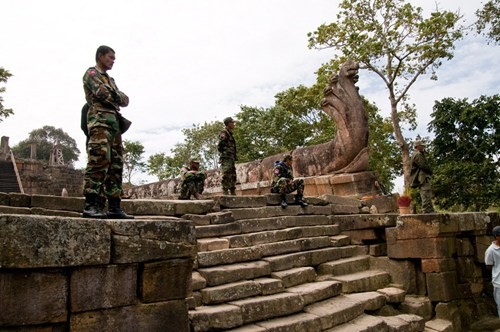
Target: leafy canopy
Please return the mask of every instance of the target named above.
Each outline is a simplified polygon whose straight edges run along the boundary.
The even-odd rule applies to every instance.
[[[328,72],[336,71],[341,63],[349,59],[360,63],[360,68],[369,70],[377,75],[385,84],[391,105],[391,118],[394,135],[400,147],[406,184],[408,183],[410,168],[409,148],[401,128],[405,123],[410,125],[409,129],[414,128],[416,115],[414,105],[409,103],[409,90],[420,76],[429,73],[432,79],[436,79],[436,69],[441,66],[443,60],[450,60],[453,56],[454,42],[462,37],[464,28],[457,23],[461,17],[458,13],[437,10],[424,19],[422,8],[401,0],[343,0],[339,6],[340,10],[334,23],[321,25],[317,30],[309,34],[309,48],[335,48],[339,53],[319,71]]]
[[[475,12],[479,20],[476,23],[476,29],[479,34],[484,34],[488,40],[496,44],[500,44],[500,0],[490,0],[484,4],[483,8]]]
[[[130,185],[131,183],[131,179],[133,174],[144,171],[146,168],[146,163],[142,161],[145,150],[143,144],[138,141],[134,141],[124,140],[123,145],[124,173],[123,176]]]
[[[500,94],[489,97],[483,96],[470,102],[466,99],[458,100],[447,98],[435,103],[432,113],[433,119],[428,128],[436,135],[431,146],[431,154],[434,164],[434,175],[433,184],[436,204],[445,209],[482,211],[493,205],[500,206]]]
[[[17,158],[29,159],[31,155],[31,147],[34,143],[36,146],[36,160],[47,162],[49,162],[52,149],[56,146],[60,146],[65,163],[69,164],[77,160],[80,153],[75,140],[60,128],[54,128],[56,127],[46,125],[41,128],[32,130],[29,134],[28,138],[20,142],[12,148],[12,150]]]
[[[13,115],[13,110],[11,109],[6,109],[3,104],[4,100],[2,96],[0,95],[0,122],[2,122],[3,118],[7,118],[8,116]],[[6,70],[2,67],[0,67],[0,83],[6,83],[9,77],[13,76],[12,75],[9,71]],[[6,91],[5,87],[0,87],[0,94]]]

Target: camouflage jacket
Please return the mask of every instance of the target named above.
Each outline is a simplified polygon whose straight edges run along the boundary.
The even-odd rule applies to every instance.
[[[424,153],[417,150],[413,154],[411,160],[410,186],[414,188],[419,186],[424,183],[427,178],[430,178],[433,172],[426,158]]]
[[[126,107],[129,102],[129,97],[119,90],[115,83],[113,78],[108,75],[107,73],[101,72],[95,67],[90,67],[85,73],[83,77],[83,83],[86,100],[90,107],[102,111],[119,111],[120,107]]]
[[[273,174],[272,187],[278,186],[277,185],[278,181],[282,178],[286,178],[292,180],[293,180],[293,168],[286,165],[284,162],[280,161],[281,162],[276,162],[274,167]]]
[[[220,159],[232,159],[236,161],[237,160],[237,156],[236,143],[232,133],[228,129],[224,129],[219,135],[218,152],[219,150],[220,155]]]

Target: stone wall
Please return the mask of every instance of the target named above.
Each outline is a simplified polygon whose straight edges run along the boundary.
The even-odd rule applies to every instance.
[[[67,166],[48,166],[39,161],[33,160],[26,160],[16,159],[17,166],[21,179],[25,193],[30,194],[51,195],[60,196],[64,187],[66,189],[69,196],[83,196],[83,170],[76,170]]]
[[[377,179],[376,172],[362,172],[306,177],[302,178],[305,184],[304,195],[309,196],[333,195],[340,196],[358,198],[365,196],[370,196],[379,193],[374,184]],[[125,191],[126,195],[131,198],[160,198],[169,199],[178,197],[177,188],[180,179],[176,178],[133,187]],[[237,195],[264,195],[270,193],[271,181],[251,181],[246,168],[247,164],[236,164],[238,182],[236,189]],[[205,191],[202,193],[207,197],[220,196],[222,193],[222,188],[220,184],[220,175],[218,170],[211,170],[207,172],[207,179],[205,183]]]
[[[194,227],[190,222],[175,217],[160,217],[153,220],[138,219],[123,221],[84,219],[80,218],[0,214],[0,331],[188,331],[187,297],[191,296],[191,273],[196,252],[196,243]]]

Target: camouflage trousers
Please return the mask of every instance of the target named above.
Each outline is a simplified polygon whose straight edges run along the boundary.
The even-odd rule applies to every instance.
[[[204,187],[204,182],[207,176],[205,172],[198,172],[194,174],[192,173],[186,173],[184,180],[180,184],[180,194],[179,199],[190,199],[190,197],[196,193],[202,194]]]
[[[88,113],[87,118],[87,125],[89,134],[87,142],[87,153],[88,159],[84,177],[84,194],[96,194],[102,199],[108,197],[120,197],[122,193],[123,155],[123,151],[122,140],[117,117],[114,112],[106,112],[96,111],[91,108]]]
[[[433,213],[435,212],[432,201],[433,194],[430,182],[430,178],[426,178],[423,184],[420,185],[419,190],[422,203],[422,207],[423,213]]]
[[[304,191],[304,180],[302,179],[291,180],[283,177],[278,180],[275,185],[272,189],[272,192],[277,193],[283,194],[287,194],[297,190],[297,194],[302,196]]]
[[[221,159],[220,161],[221,165],[221,169],[222,179],[221,183],[223,190],[227,191],[228,190],[234,191],[236,187],[236,179],[237,181],[236,174],[235,161],[232,159]]]

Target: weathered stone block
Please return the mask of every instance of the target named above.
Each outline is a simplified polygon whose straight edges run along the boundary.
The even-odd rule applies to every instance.
[[[456,269],[456,264],[454,259],[452,258],[438,258],[434,259],[430,258],[432,259],[422,259],[421,262],[422,268],[422,272],[426,273],[433,272],[438,272],[455,271]]]
[[[198,239],[203,238],[214,237],[218,237],[237,234],[241,234],[241,225],[237,223],[231,223],[227,224],[213,225],[201,226],[197,227],[196,231],[196,235]]]
[[[213,225],[220,224],[225,224],[230,223],[234,221],[233,215],[231,211],[225,211],[223,212],[215,212],[207,214],[208,217],[209,215],[210,220],[210,224],[215,224]]]
[[[0,271],[0,326],[32,325],[38,324],[64,322],[67,318],[68,286],[68,279],[64,271],[54,270],[54,272],[10,272]]]
[[[217,250],[227,249],[231,246],[229,246],[229,240],[227,239],[211,238],[208,238],[204,239],[199,239],[197,242],[198,252],[210,251]]]
[[[0,215],[0,247],[2,251],[0,258],[0,266],[7,268],[26,268],[93,265],[107,264],[110,259],[110,230],[103,221],[94,219],[51,217],[24,215]]]
[[[481,279],[483,277],[482,272],[481,266],[475,262],[475,260],[471,257],[457,257],[457,272],[459,276],[459,282],[463,282]]]
[[[472,244],[469,238],[457,238],[456,245],[457,243],[457,255],[460,256],[474,256],[475,252],[474,246]]]
[[[183,217],[181,218],[192,221],[195,226],[209,225],[211,221],[211,219],[209,215],[186,214],[185,214],[181,216]]]
[[[25,207],[20,207],[4,206],[0,206],[0,214],[32,214],[32,212],[31,208]]]
[[[433,315],[433,309],[431,301],[429,298],[422,296],[406,295],[405,300],[400,306],[400,310],[404,313],[417,315],[427,320],[431,319]],[[420,329],[416,331],[421,331]]]
[[[0,205],[5,206],[9,206],[10,204],[10,197],[8,193],[6,193],[0,192]]]
[[[351,243],[354,244],[363,244],[364,241],[371,240],[377,240],[378,238],[375,229],[360,229],[362,230],[344,231],[343,230],[342,234],[350,237],[351,239]]]
[[[386,256],[387,254],[387,244],[385,243],[379,243],[377,244],[369,245],[369,255],[374,256]]]
[[[173,242],[161,240],[155,240],[142,238],[138,236],[127,236],[113,235],[112,238],[113,247],[111,255],[112,262],[120,264],[127,263],[143,262],[159,260],[166,260],[174,258],[188,258],[196,256],[196,247],[194,244]]]
[[[388,246],[388,256],[391,258],[442,258],[451,257],[456,252],[455,237],[438,237],[434,238],[421,238],[398,240],[394,243],[387,242]]]
[[[276,279],[272,278],[258,278],[253,281],[258,284],[260,284],[259,285],[261,289],[262,295],[268,295],[272,294],[281,293],[284,289],[284,287],[281,280]]]
[[[127,213],[138,216],[141,215],[151,215],[174,216],[176,213],[175,203],[179,201],[171,200],[162,200],[140,199],[136,199],[132,200],[122,200],[121,205],[122,207]],[[186,212],[182,214],[189,213]]]
[[[221,331],[243,325],[243,320],[241,311],[239,307],[232,305],[225,305],[223,304],[216,307],[212,306],[205,306],[197,309],[197,310],[189,312],[189,319],[192,325],[192,331],[196,332],[201,331]]]
[[[206,214],[214,211],[218,209],[218,204],[213,200],[209,200],[207,199],[205,200],[190,201],[186,200],[179,200],[175,201],[174,208],[174,213],[177,217],[183,215],[187,213],[198,214]]]
[[[159,302],[165,300],[185,299],[189,295],[191,288],[191,282],[193,262],[191,259],[176,259],[165,261],[145,264],[139,280],[139,291],[140,297],[143,302]]]
[[[447,302],[454,299],[459,298],[458,290],[457,285],[457,275],[456,271],[447,271],[449,272],[433,273],[427,273],[426,276],[428,296],[431,301],[436,301]]]
[[[59,210],[63,210],[79,212],[83,210],[85,198],[81,197],[64,197],[48,195],[31,195],[31,207],[37,207],[46,209]]]
[[[261,289],[259,284],[252,281],[239,281],[241,282],[232,283],[213,287],[207,288],[201,290],[202,300],[203,304],[207,304],[208,305],[221,303],[259,295],[261,294]]]
[[[31,207],[31,195],[18,193],[9,193],[10,199],[10,206],[17,207]]]
[[[254,261],[260,259],[262,256],[262,251],[257,247],[250,247],[246,248],[235,248],[228,250],[222,250],[206,252],[202,252],[198,253],[198,262],[199,266],[203,267],[219,265],[228,264],[247,261]]]
[[[218,202],[222,208],[246,208],[263,207],[267,205],[267,198],[264,196],[254,196],[246,195],[244,196],[221,196],[218,198]]]
[[[329,216],[332,222],[339,225],[341,231],[377,228],[386,228],[391,227],[396,225],[396,221],[397,215],[385,214],[377,214],[363,215],[355,214],[357,215],[341,216]]]
[[[134,306],[129,306],[99,311],[92,311],[71,315],[70,328],[71,332],[103,331],[116,331],[125,332],[148,331],[166,331],[189,332],[188,312],[185,300],[176,300],[174,301],[163,302],[148,304],[142,304]]]
[[[446,235],[447,236],[453,236],[460,231],[458,223],[452,221],[448,215],[444,214],[424,214],[414,215],[408,214],[410,215],[400,215],[397,222],[396,231],[396,239],[400,240],[403,239],[411,239],[435,237]]]
[[[475,238],[476,248],[476,252],[475,256],[476,260],[480,263],[484,263],[485,253],[486,249],[490,246],[493,240],[493,236],[480,235],[482,236],[476,236]]]
[[[370,268],[379,270],[388,271],[391,276],[392,283],[400,285],[402,289],[408,293],[412,294],[416,293],[417,289],[417,280],[416,269],[414,263],[408,260],[393,260],[386,257],[370,257]]]
[[[264,298],[255,297],[231,302],[229,304],[240,307],[244,323],[248,323],[263,320],[274,317],[291,314],[302,310],[304,306],[304,301],[300,295],[289,293],[281,293],[279,294],[270,295]]]
[[[398,211],[398,208],[395,200],[394,197],[390,196],[379,196],[371,198],[365,200],[365,204],[370,207],[375,206],[378,213],[385,213]]]
[[[71,293],[71,312],[87,311],[105,308],[109,308],[135,304],[137,291],[137,265],[108,265],[104,266],[83,268],[78,268],[71,273],[70,289]]]
[[[186,243],[195,244],[196,241],[195,228],[192,222],[177,218],[171,217],[163,217],[160,219],[136,219],[120,220],[106,219],[106,224],[108,224],[111,229],[113,234],[127,236],[139,236],[144,239],[163,240],[175,243]]]

